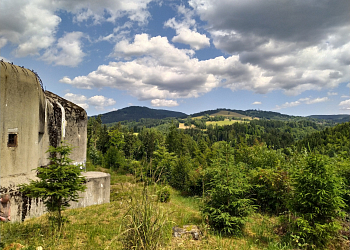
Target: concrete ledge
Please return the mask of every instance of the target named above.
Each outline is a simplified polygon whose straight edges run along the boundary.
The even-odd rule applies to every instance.
[[[92,172],[83,172],[82,175],[86,177],[87,182],[86,183],[87,189],[83,192],[79,194],[81,198],[80,198],[78,202],[71,202],[70,208],[76,208],[85,207],[93,205],[97,205],[110,202],[110,174],[107,173],[91,171]],[[11,196],[11,217],[12,221],[22,221],[26,219],[40,216],[46,213],[46,209],[42,201],[38,198],[34,199],[29,198],[25,196],[19,192],[17,187],[12,185],[8,187],[0,187],[0,190],[5,193],[9,192]]]
[[[110,202],[110,174],[101,172],[92,171],[88,172],[81,173],[86,178],[87,182],[86,184],[87,188],[85,192],[80,194],[81,198],[78,202],[71,203],[71,208],[76,208],[85,207],[93,205],[97,205]]]

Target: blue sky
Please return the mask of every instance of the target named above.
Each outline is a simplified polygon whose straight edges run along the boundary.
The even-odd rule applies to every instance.
[[[290,0],[286,1],[276,0],[191,0],[187,1],[163,0],[1,0],[0,5],[0,59],[37,71],[43,82],[45,88],[85,108],[90,116],[130,106],[145,106],[153,108],[179,111],[189,114],[215,108],[270,110],[292,115],[333,114],[350,114],[350,24],[349,17],[350,1],[346,0]]]

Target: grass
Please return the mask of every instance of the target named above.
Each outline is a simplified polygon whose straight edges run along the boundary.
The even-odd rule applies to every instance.
[[[236,123],[247,123],[250,121],[236,120],[231,120],[231,121],[228,119],[223,120],[225,121],[207,121],[206,123],[207,127],[209,125],[216,125],[220,126],[229,125]]]
[[[65,224],[62,232],[55,232],[50,226],[47,215],[27,220],[22,223],[0,223],[1,240],[0,249],[8,249],[12,243],[19,243],[25,247],[21,249],[35,249],[40,246],[44,249],[84,249],[123,249],[123,231],[125,227],[125,215],[130,208],[130,197],[140,197],[143,186],[139,183],[135,183],[134,176],[117,175],[111,172],[111,203],[82,208],[65,210],[64,215],[68,217],[69,223]],[[292,247],[283,243],[281,238],[275,231],[278,224],[278,217],[263,215],[257,213],[252,215],[244,230],[244,237],[224,237],[211,231],[204,223],[199,210],[201,202],[200,197],[184,197],[177,191],[170,188],[171,196],[170,203],[154,203],[163,214],[172,226],[195,225],[199,226],[204,233],[202,240],[196,241],[186,238],[171,238],[167,245],[159,249],[187,249],[191,250],[198,249],[264,249],[268,250],[281,249],[293,249]],[[150,199],[157,200],[156,187],[149,185]],[[108,170],[99,168],[93,170],[110,172]],[[169,226],[168,234],[172,233]],[[329,248],[333,250],[342,248]]]

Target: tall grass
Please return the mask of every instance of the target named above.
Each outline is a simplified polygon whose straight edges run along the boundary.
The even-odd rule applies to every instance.
[[[164,246],[171,240],[171,230],[172,224],[169,220],[167,215],[160,205],[151,194],[148,186],[144,185],[141,195],[132,195],[129,208],[123,220],[124,228],[123,245],[125,249],[143,249],[148,250],[157,249],[162,246]]]

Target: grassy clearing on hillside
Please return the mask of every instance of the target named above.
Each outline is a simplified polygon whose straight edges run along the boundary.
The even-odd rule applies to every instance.
[[[225,121],[207,121],[206,123],[207,127],[209,125],[214,125],[212,126],[219,125],[217,126],[231,125],[235,123],[247,123],[250,121],[236,120],[231,120],[231,121],[228,119],[223,120]]]
[[[207,127],[209,125],[214,125],[212,126],[219,125],[217,126],[231,125],[235,123],[247,123],[250,121],[236,120],[232,120],[226,119],[223,121],[207,121],[206,123]],[[190,128],[189,126],[185,126],[184,123],[179,123],[179,129],[186,129]],[[195,128],[195,126],[193,125],[191,125],[191,128]]]
[[[111,202],[107,204],[97,205],[84,208],[66,210],[64,213],[69,219],[62,232],[54,232],[50,226],[47,215],[27,220],[22,223],[0,223],[1,241],[0,248],[6,249],[12,243],[19,243],[27,249],[36,249],[39,245],[44,249],[64,249],[122,249],[123,230],[125,221],[124,216],[130,207],[130,197],[141,197],[142,183],[136,183],[133,176],[119,175],[101,168],[94,168],[90,170],[105,171],[111,173]],[[173,226],[196,225],[202,229],[204,236],[199,242],[188,238],[172,238],[168,245],[159,249],[184,249],[188,250],[195,249],[263,249],[293,249],[288,245],[281,243],[281,237],[275,232],[278,228],[278,219],[272,216],[253,214],[246,226],[243,237],[224,237],[210,231],[205,225],[200,213],[201,197],[184,197],[178,191],[171,189],[171,198],[169,203],[156,203],[157,198],[156,194],[157,186],[152,185],[148,187],[151,199],[166,216]]]
[[[211,117],[220,116],[235,118],[247,119],[251,120],[252,118],[248,116],[244,115],[234,112],[228,111],[222,111],[224,110],[220,111],[216,113],[210,115]]]

